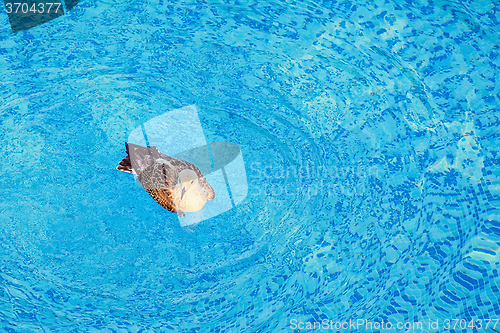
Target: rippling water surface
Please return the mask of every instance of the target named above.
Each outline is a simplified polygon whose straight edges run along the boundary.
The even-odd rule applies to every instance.
[[[449,332],[476,332],[480,326],[500,333],[500,325],[486,327],[486,319],[500,319],[499,263],[500,257],[500,84],[500,7],[496,1],[376,1],[368,3],[347,1],[192,1],[114,2],[82,0],[70,13],[38,27],[12,34],[6,14],[0,14],[0,143],[2,200],[0,204],[0,324],[4,332],[96,331],[266,332],[302,332],[315,323],[327,321],[331,332],[341,331],[331,325],[356,320],[391,323],[421,323],[412,332],[444,332],[447,319],[466,319],[468,327],[452,327]],[[180,227],[176,216],[159,207],[129,176],[114,169],[124,154],[123,144],[133,129],[160,114],[195,103],[208,141],[237,143],[242,149],[249,189],[246,199],[234,208],[187,230]],[[362,325],[343,332],[386,332],[392,330]]]

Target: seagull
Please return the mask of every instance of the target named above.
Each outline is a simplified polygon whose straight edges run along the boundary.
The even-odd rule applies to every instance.
[[[127,157],[121,160],[116,169],[125,172],[135,174],[143,187],[156,202],[169,211],[176,213],[180,216],[184,216],[184,212],[195,212],[200,210],[208,200],[212,200],[215,196],[215,192],[201,172],[196,166],[188,162],[173,158],[162,153],[154,146],[149,146],[145,147],[125,142]]]

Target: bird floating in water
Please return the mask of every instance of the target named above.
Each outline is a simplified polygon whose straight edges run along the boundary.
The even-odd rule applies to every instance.
[[[201,172],[196,166],[188,162],[170,157],[158,151],[157,147],[151,146],[145,147],[133,144],[126,144],[127,157],[120,161],[117,170],[135,174],[143,187],[149,193],[151,197],[163,207],[172,212],[178,213],[179,216],[184,216],[184,212],[195,212],[200,210],[208,200],[214,199],[215,192]]]

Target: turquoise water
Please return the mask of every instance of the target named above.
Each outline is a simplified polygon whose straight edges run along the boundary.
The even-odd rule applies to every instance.
[[[6,13],[0,14],[0,152],[1,160],[0,245],[0,331],[10,332],[417,332],[500,332],[499,288],[500,234],[500,83],[500,5],[493,1],[382,1],[366,2],[320,1],[158,1],[144,2],[83,1],[65,15],[43,25],[13,34]],[[124,155],[124,144],[131,132],[152,118],[188,105],[196,105],[207,142],[231,142],[241,146],[248,184],[248,196],[236,207],[190,228],[181,228],[177,216],[160,207],[126,174],[114,170]],[[363,320],[355,329],[350,324]]]

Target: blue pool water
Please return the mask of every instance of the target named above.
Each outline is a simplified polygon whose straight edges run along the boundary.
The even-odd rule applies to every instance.
[[[500,280],[499,276],[500,246],[500,4],[495,1],[256,1],[82,1],[65,15],[36,27],[13,34],[5,11],[0,14],[0,153],[1,158],[0,247],[0,331],[14,332],[500,332]],[[154,202],[130,175],[115,170],[131,132],[153,118],[188,105],[196,105],[207,142],[230,142],[240,146],[248,185],[247,197],[232,209],[189,228],[182,228],[177,217]]]

